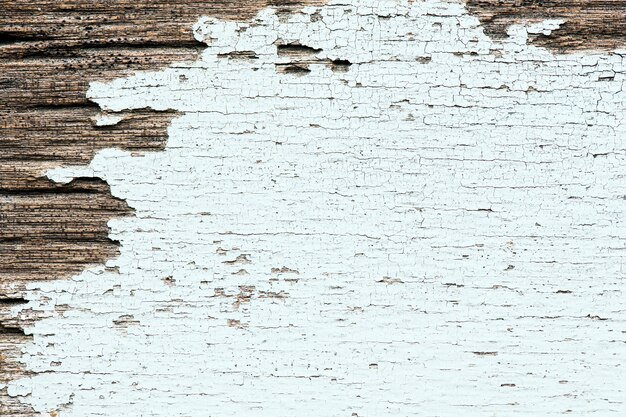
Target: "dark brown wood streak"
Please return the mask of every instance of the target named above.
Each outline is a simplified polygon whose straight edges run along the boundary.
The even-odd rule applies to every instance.
[[[626,45],[626,1],[620,0],[467,0],[467,7],[470,13],[478,17],[485,28],[485,32],[492,37],[501,38],[506,36],[508,27],[513,24],[523,24],[529,22],[538,22],[548,19],[559,19],[565,21],[560,27],[548,35],[534,35],[529,39],[532,44],[545,47],[560,53],[574,52],[584,50],[612,50]]]
[[[270,5],[287,11],[307,5],[322,4],[323,0],[259,0],[247,2],[228,0],[197,1],[181,0],[38,0],[26,1],[0,0],[0,388],[12,380],[29,374],[19,363],[22,343],[29,340],[22,329],[38,316],[36,311],[13,319],[10,309],[24,303],[25,289],[28,282],[69,277],[92,265],[101,264],[118,253],[118,243],[109,239],[107,223],[113,217],[131,215],[132,210],[125,202],[112,196],[108,184],[101,179],[81,178],[66,184],[56,184],[43,176],[47,169],[64,165],[87,164],[99,149],[115,147],[137,151],[160,150],[165,144],[167,127],[176,113],[146,110],[123,114],[123,121],[113,126],[97,126],[93,118],[100,112],[98,107],[86,99],[86,91],[91,81],[111,79],[138,70],[154,70],[174,62],[194,59],[202,48],[191,35],[191,26],[200,16],[208,15],[226,19],[249,20],[261,9]],[[0,416],[32,416],[37,414],[17,398],[9,396],[6,388],[0,390]]]

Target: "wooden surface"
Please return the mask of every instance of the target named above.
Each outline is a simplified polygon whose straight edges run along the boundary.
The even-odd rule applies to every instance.
[[[0,384],[25,374],[18,362],[20,343],[27,339],[21,329],[29,319],[12,320],[7,310],[23,301],[24,287],[30,280],[47,280],[70,276],[90,265],[103,263],[118,253],[117,243],[108,238],[107,221],[114,217],[132,215],[132,210],[125,202],[112,197],[108,184],[98,179],[79,179],[65,185],[53,183],[44,177],[45,170],[58,166],[87,163],[99,149],[114,147],[142,151],[158,150],[164,146],[167,126],[176,113],[145,110],[124,115],[124,121],[114,126],[97,126],[94,120],[100,109],[84,97],[90,81],[110,79],[136,70],[157,69],[175,61],[194,59],[201,47],[191,36],[190,26],[202,15],[244,20],[252,18],[259,9],[269,5],[287,9],[305,4],[321,4],[322,0],[300,1],[122,1],[83,0],[69,1],[2,1],[0,6]],[[535,44],[566,52],[584,49],[611,49],[623,44],[626,24],[624,1],[509,1],[469,0],[468,9],[484,23],[487,32],[494,36],[504,36],[509,25],[548,18],[566,20],[565,24],[551,35],[532,38]],[[0,416],[28,416],[34,413],[0,391]]]
[[[161,149],[165,145],[167,127],[174,113],[145,110],[126,115],[124,121],[114,126],[96,126],[94,119],[100,110],[84,96],[91,81],[108,79],[137,70],[158,69],[172,62],[194,59],[201,47],[191,35],[191,26],[202,14],[231,19],[250,19],[261,8],[270,4],[287,9],[307,2],[297,1],[122,1],[98,1],[88,0],[66,1],[4,1],[0,1],[0,309],[21,303],[25,284],[32,280],[47,280],[70,276],[93,264],[101,264],[118,253],[117,243],[108,238],[107,221],[114,217],[129,215],[132,211],[125,202],[112,197],[108,185],[100,179],[80,179],[65,185],[55,184],[44,177],[45,170],[57,166],[87,163],[99,149],[114,147],[142,151]],[[27,339],[21,329],[25,323],[6,320],[7,314],[0,314],[0,383],[25,375],[18,362],[20,343]],[[0,394],[0,416],[29,416],[34,412],[7,396],[4,389]]]
[[[527,0],[467,0],[467,7],[469,12],[477,16],[485,28],[486,33],[495,37],[506,37],[507,29],[511,24],[523,24],[529,22],[537,22],[547,19],[555,19],[565,21],[558,30],[553,31],[550,35],[539,35],[531,37],[531,43],[549,48],[555,51],[565,53],[583,50],[609,50],[624,46],[626,38],[626,3],[622,0],[554,0],[541,1]]]

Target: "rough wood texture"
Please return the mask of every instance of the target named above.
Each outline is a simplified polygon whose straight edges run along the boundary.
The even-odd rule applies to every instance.
[[[4,1],[0,3],[0,303],[17,305],[28,282],[66,277],[79,272],[88,265],[101,264],[118,253],[118,243],[109,238],[107,222],[112,218],[130,214],[131,210],[125,202],[112,197],[108,185],[101,180],[79,179],[66,185],[56,184],[43,176],[44,171],[55,166],[87,163],[99,149],[115,147],[140,151],[161,149],[165,143],[167,127],[175,112],[135,111],[131,114],[121,114],[123,121],[114,125],[98,125],[99,109],[88,101],[85,94],[90,81],[108,79],[136,70],[155,69],[173,62],[194,59],[199,48],[191,33],[191,26],[201,14],[233,19],[249,19],[268,2],[208,1]],[[4,381],[23,375],[16,361],[19,350],[17,342],[26,338],[20,330],[24,323],[14,322],[7,329],[0,315],[0,386]],[[31,411],[0,390],[0,416],[33,415]],[[307,2],[295,1],[269,2],[288,9]]]
[[[546,47],[561,52],[569,52],[581,50],[608,50],[624,46],[626,42],[626,2],[621,0],[467,0],[467,6],[469,11],[478,17],[485,28],[485,33],[495,37],[505,37],[509,26],[513,24],[522,24],[550,19],[563,20],[563,24],[557,29],[548,34],[534,34],[530,37],[533,44]]]
[[[10,328],[0,325],[0,386],[5,385],[12,380],[30,375],[23,368],[19,361],[21,353],[21,347],[28,337],[23,334],[19,329]],[[21,402],[19,398],[10,396],[6,393],[8,389],[4,388],[0,390],[0,416],[23,417],[31,417],[37,414],[29,407]]]
[[[72,279],[38,283],[31,291],[45,300],[40,309],[52,313],[57,304],[68,304],[67,312],[37,321],[33,340],[50,348],[29,351],[24,357],[29,369],[44,371],[12,384],[12,392],[42,411],[63,409],[61,417],[96,417],[104,408],[110,416],[188,417],[397,416],[533,416],[622,417],[626,412],[626,392],[619,372],[626,358],[624,327],[626,320],[624,269],[626,186],[624,59],[619,54],[597,53],[561,55],[527,44],[527,34],[546,30],[549,22],[512,29],[508,38],[492,40],[461,4],[443,1],[334,0],[330,5],[285,16],[266,11],[251,25],[204,18],[193,32],[208,45],[198,62],[92,84],[88,95],[105,110],[174,109],[182,114],[171,123],[166,149],[139,157],[113,149],[101,151],[88,166],[52,169],[50,176],[59,182],[92,175],[107,179],[115,193],[135,209],[135,216],[111,221],[111,237],[120,240],[120,256],[108,263],[109,269],[93,268]],[[333,62],[343,63],[343,71],[333,70]]]
[[[303,3],[320,5],[323,1],[257,1],[253,2],[217,1],[206,2],[176,1],[38,1],[0,1],[0,368],[0,385],[27,374],[19,364],[20,352],[19,342],[27,339],[21,329],[42,316],[42,312],[32,310],[16,317],[9,311],[24,302],[24,287],[27,282],[65,277],[78,273],[88,265],[100,264],[118,253],[118,243],[109,238],[108,219],[131,214],[132,209],[122,200],[112,197],[109,187],[102,179],[78,178],[66,185],[55,183],[42,176],[45,170],[62,165],[87,164],[99,149],[118,147],[140,152],[163,149],[169,122],[176,113],[139,109],[123,114],[105,115],[124,119],[118,123],[101,122],[99,108],[88,101],[84,94],[91,81],[110,79],[142,69],[155,69],[171,62],[195,59],[200,48],[191,35],[190,27],[200,15],[242,20],[250,19],[261,8],[269,4],[289,11]],[[623,45],[625,2],[499,2],[470,0],[467,8],[484,23],[487,33],[495,37],[503,37],[509,24],[541,21],[545,19],[563,19],[566,23],[549,35],[531,34],[532,43],[565,52],[589,49],[608,49]],[[348,72],[352,63],[340,56],[318,60],[314,57],[319,51],[287,46],[279,50],[276,72],[285,76],[306,76],[323,65],[338,74]],[[236,291],[215,289],[215,296],[235,300],[236,309],[254,299],[285,300],[289,291],[259,290],[242,284]],[[0,389],[0,416],[31,416],[35,411]],[[118,327],[136,326],[139,322],[130,315],[123,315],[113,322]],[[228,318],[228,327],[241,328],[247,326],[245,318]],[[272,274],[293,274],[297,270],[274,264]],[[380,282],[386,285],[403,283],[396,278],[384,277]],[[476,356],[494,356],[492,351],[475,351]],[[600,71],[598,81],[607,81],[612,77]],[[230,58],[251,58],[240,51]],[[431,57],[419,57],[418,64],[427,64]],[[239,267],[232,275],[245,275]],[[168,286],[176,281],[163,277]],[[593,313],[589,319],[605,319]]]
[[[111,198],[106,187],[85,189],[75,184],[60,186],[41,177],[44,169],[65,164],[85,164],[100,149],[111,147],[142,150],[159,150],[165,142],[165,131],[174,113],[135,112],[114,126],[97,126],[95,119],[99,112],[85,96],[89,81],[111,78],[135,70],[158,68],[174,61],[194,59],[199,46],[191,34],[191,26],[199,16],[206,14],[233,19],[247,19],[269,4],[287,8],[306,3],[299,1],[250,2],[220,1],[203,2],[177,1],[88,1],[68,2],[48,1],[19,2],[2,0],[0,8],[0,186],[3,215],[0,231],[0,251],[5,256],[0,273],[11,275],[14,283],[30,279],[54,278],[73,273],[86,264],[104,262],[115,250],[115,244],[108,239],[106,223],[112,214],[121,215],[129,212]],[[23,210],[24,193],[47,209],[31,225]],[[60,232],[40,234],[41,225],[63,225]],[[100,201],[100,213],[83,203],[93,197]],[[12,275],[15,268],[5,269],[8,264],[20,270],[20,276]],[[84,246],[88,253],[83,256],[76,256]],[[14,236],[16,227],[23,231],[21,237]],[[13,250],[18,242],[24,250]]]

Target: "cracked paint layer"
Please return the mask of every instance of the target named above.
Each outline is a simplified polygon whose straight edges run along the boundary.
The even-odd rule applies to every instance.
[[[45,317],[26,330],[34,336],[22,359],[33,375],[8,383],[9,394],[53,416],[235,416],[512,415],[622,415],[626,412],[623,364],[626,357],[624,281],[626,190],[623,110],[625,65],[623,53],[557,55],[526,43],[530,35],[558,29],[558,20],[510,27],[508,39],[492,40],[459,2],[338,1],[287,16],[267,8],[251,24],[203,18],[194,27],[194,36],[209,45],[199,60],[90,86],[89,96],[108,114],[147,108],[181,112],[170,126],[167,147],[161,152],[100,151],[89,166],[54,169],[47,175],[58,183],[95,175],[107,181],[114,196],[126,200],[137,216],[111,220],[111,238],[120,241],[120,257],[68,280],[32,284],[27,305]]]

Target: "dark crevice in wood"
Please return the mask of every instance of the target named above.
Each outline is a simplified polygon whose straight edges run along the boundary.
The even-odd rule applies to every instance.
[[[0,335],[10,335],[25,336],[25,333],[23,329],[15,327],[6,326],[1,323],[0,324]]]
[[[253,51],[235,51],[227,53],[219,54],[218,53],[218,58],[222,58],[222,59],[226,58],[235,59],[248,59],[255,60],[259,58],[255,52]]]
[[[134,51],[149,54],[154,51],[161,54],[165,50],[170,49],[174,51],[178,51],[182,48],[188,48],[192,51],[198,51],[197,42],[190,40],[182,42],[132,42],[118,43],[112,42],[97,44],[92,44],[88,43],[82,44],[72,44],[56,42],[37,42],[12,44],[10,48],[0,45],[0,58],[9,58],[14,59],[18,58],[26,60],[39,59],[64,58],[80,58],[97,51],[108,52],[112,54],[118,53],[122,50]]]
[[[314,55],[322,51],[321,49],[315,48],[309,46],[295,43],[297,44],[281,44],[277,45],[277,52],[278,56],[301,56]]]
[[[30,37],[21,35],[18,33],[4,32],[0,32],[0,47],[10,45],[26,43],[35,41],[38,39]]]
[[[352,64],[349,60],[341,59],[336,59],[331,61],[330,67],[333,72],[347,72],[350,68]]]
[[[84,104],[68,103],[62,103],[40,104],[34,104],[31,106],[25,105],[24,108],[32,111],[39,112],[55,111],[64,110],[78,110],[91,108],[92,109],[97,109],[101,108],[96,103],[92,102],[88,102]]]
[[[12,306],[16,305],[25,304],[28,302],[23,298],[19,297],[9,298],[1,298],[0,296],[0,305],[10,305]]]
[[[305,75],[311,72],[311,70],[307,64],[295,63],[291,63],[287,64],[276,64],[275,66],[278,73],[297,75]]]

